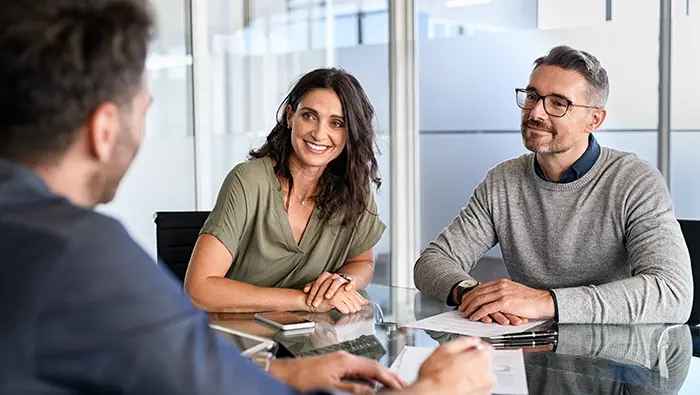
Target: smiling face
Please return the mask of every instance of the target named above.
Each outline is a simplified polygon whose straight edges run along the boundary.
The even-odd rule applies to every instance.
[[[291,140],[295,157],[303,166],[320,168],[324,169],[327,165],[341,154],[346,145],[346,126],[342,104],[336,93],[331,89],[314,89],[307,92],[299,102],[295,111],[288,105],[287,110],[287,123],[291,129]]]
[[[554,117],[545,112],[544,103],[541,99],[531,110],[521,110],[522,122],[521,128],[523,143],[527,149],[538,154],[551,155],[557,155],[565,153],[574,148],[586,147],[588,143],[588,134],[596,129],[602,122],[600,111],[581,107],[570,106],[567,112],[561,117]],[[544,65],[536,68],[531,75],[527,89],[537,93],[541,96],[550,95],[556,95],[561,97],[563,104],[567,99],[576,104],[588,105],[588,85],[585,77],[574,71],[569,71],[557,66]]]

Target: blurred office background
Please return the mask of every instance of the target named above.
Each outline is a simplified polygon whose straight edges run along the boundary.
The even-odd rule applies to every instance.
[[[411,258],[452,220],[491,166],[524,153],[519,130],[519,111],[514,100],[514,88],[526,86],[533,61],[555,45],[566,44],[596,55],[610,74],[611,88],[607,120],[596,136],[603,145],[632,152],[656,166],[659,162],[660,54],[667,53],[660,43],[662,5],[671,6],[670,85],[670,187],[679,218],[700,219],[700,188],[697,149],[700,145],[700,28],[700,0],[414,0],[154,0],[161,26],[147,66],[155,102],[148,116],[144,144],[115,201],[100,209],[122,220],[132,235],[151,255],[156,256],[153,212],[161,210],[211,210],[224,175],[236,164],[246,159],[249,150],[260,145],[274,124],[278,106],[297,77],[319,66],[341,66],[359,78],[376,109],[380,169],[384,184],[377,196],[381,218],[389,228],[377,247],[377,282],[410,285]],[[414,75],[417,94],[411,99],[418,113],[409,115],[390,93],[397,73],[408,70]],[[404,152],[395,151],[414,136],[416,176],[391,167]],[[391,207],[406,194],[416,197],[407,206],[416,215],[408,220],[417,233],[410,243],[392,243],[392,239],[407,240],[404,214]],[[389,123],[395,117],[418,120],[415,130],[400,130]],[[405,43],[416,45],[406,58],[397,57]],[[397,245],[412,250],[407,254],[391,254]],[[501,257],[497,247],[486,255],[495,262]],[[401,31],[401,26],[410,26],[410,34]]]

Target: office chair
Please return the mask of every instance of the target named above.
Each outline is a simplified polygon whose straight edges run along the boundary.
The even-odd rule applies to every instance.
[[[691,267],[694,285],[694,296],[693,305],[688,323],[692,325],[696,325],[700,324],[700,221],[686,220],[679,220],[680,226],[690,253],[691,263]]]
[[[159,259],[180,281],[184,281],[186,270],[200,230],[209,215],[209,211],[202,211],[198,212],[156,212],[154,219],[156,226],[156,246]]]

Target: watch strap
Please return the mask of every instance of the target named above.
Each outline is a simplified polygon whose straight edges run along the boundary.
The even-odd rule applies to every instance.
[[[473,286],[469,287],[462,287],[458,285],[457,284],[456,290],[457,288],[457,297],[455,301],[457,305],[461,305],[464,294],[465,294],[477,287],[480,283],[478,281],[477,284]]]

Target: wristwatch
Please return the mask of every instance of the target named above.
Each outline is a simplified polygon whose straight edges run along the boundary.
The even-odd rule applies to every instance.
[[[275,359],[275,355],[268,351],[263,351],[252,355],[250,358],[251,362],[258,366],[265,372],[269,372],[271,361]]]
[[[468,279],[458,283],[455,288],[454,295],[454,302],[459,306],[462,302],[463,295],[475,288],[481,283],[473,279]]]
[[[337,275],[345,280],[347,281],[345,282],[352,282],[353,280],[353,278],[347,274],[338,272]]]

